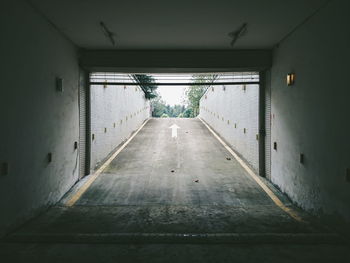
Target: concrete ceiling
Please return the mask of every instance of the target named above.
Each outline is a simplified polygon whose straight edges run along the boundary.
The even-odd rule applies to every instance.
[[[327,0],[232,0],[228,1],[218,0],[214,1],[180,0],[147,0],[39,0],[29,0],[38,9],[69,38],[79,47],[90,49],[175,49],[231,49],[228,33],[237,29],[244,23],[248,23],[247,33],[236,42],[234,49],[270,49],[298,25],[324,4]],[[115,35],[116,45],[114,48],[99,26],[100,21],[104,22]]]

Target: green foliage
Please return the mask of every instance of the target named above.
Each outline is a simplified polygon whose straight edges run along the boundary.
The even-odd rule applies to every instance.
[[[152,114],[153,117],[161,117],[164,112],[165,114],[166,110],[166,105],[164,101],[162,100],[160,95],[158,94],[157,94],[158,96],[153,99],[152,99],[151,103],[153,111]]]
[[[144,92],[147,99],[152,99],[156,97],[158,95],[154,92],[156,92],[157,87],[155,84],[154,86],[155,80],[152,76],[141,74],[135,74],[134,76],[135,80],[142,84],[140,86]]]
[[[145,93],[146,100],[147,99],[152,99],[157,97],[158,96],[153,93],[150,93],[149,92]]]
[[[193,109],[189,107],[184,111],[183,116],[185,118],[192,118],[194,117],[193,110]]]
[[[165,118],[169,117],[176,118],[191,118],[196,117],[199,113],[199,102],[201,98],[207,89],[216,79],[218,75],[206,75],[196,75],[192,77],[192,81],[202,85],[197,85],[191,86],[185,90],[185,94],[186,98],[185,102],[188,106],[181,105],[177,105],[171,106],[166,104],[162,99],[158,92],[156,91],[157,87],[151,84],[156,82],[151,76],[145,75],[134,75],[140,83],[152,83],[149,85],[143,85],[143,88],[147,89],[146,98],[153,99],[151,100],[152,110],[153,108],[152,115],[154,117],[160,117]]]
[[[188,106],[188,107],[185,113],[183,114],[187,117],[196,117],[199,113],[199,103],[201,98],[204,94],[206,90],[210,87],[210,84],[214,82],[218,76],[215,74],[211,75],[197,75],[192,77],[192,81],[195,83],[202,84],[197,86],[198,85],[191,86],[185,90],[186,102]],[[202,85],[205,84],[207,85]]]
[[[171,106],[166,104],[162,99],[160,95],[156,92],[155,91],[156,97],[151,101],[152,109],[153,109],[152,114],[153,117],[160,117],[164,118],[166,117],[170,117],[174,118],[179,117],[181,118],[186,110],[186,107],[183,105],[177,105]]]

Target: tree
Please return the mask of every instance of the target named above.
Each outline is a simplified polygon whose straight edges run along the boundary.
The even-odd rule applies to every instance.
[[[191,115],[187,117],[196,117],[199,113],[199,103],[201,98],[209,87],[210,87],[211,82],[212,83],[216,80],[218,75],[215,74],[211,75],[196,75],[192,76],[192,81],[195,83],[201,84],[188,87],[185,92],[186,100],[186,104],[188,105],[188,109],[185,111],[184,115]]]
[[[183,117],[186,118],[193,118],[193,109],[191,108],[187,108],[183,113]]]
[[[142,84],[140,86],[144,92],[147,99],[152,99],[158,96],[155,93],[157,87],[155,84],[154,86],[155,80],[152,76],[143,74],[136,74],[134,75],[133,75],[136,81]]]
[[[186,107],[183,105],[177,105],[171,106],[166,104],[156,90],[155,93],[156,97],[151,100],[152,109],[152,116],[155,117],[161,117],[163,118],[168,117],[172,117],[174,118],[179,117],[183,117],[184,111],[185,113]]]
[[[178,117],[183,111],[184,113],[185,107],[182,105],[174,105],[172,110],[172,114],[174,117]]]
[[[164,101],[163,101],[161,97],[156,90],[154,93],[157,96],[151,100],[152,110],[153,108],[152,115],[154,117],[161,117],[163,113],[166,113],[166,105]]]

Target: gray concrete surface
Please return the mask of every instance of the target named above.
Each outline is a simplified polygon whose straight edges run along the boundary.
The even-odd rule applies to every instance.
[[[111,262],[117,259],[123,262],[180,262],[226,262],[235,257],[237,262],[263,262],[269,258],[274,262],[285,262],[332,259],[344,262],[349,259],[348,248],[342,237],[295,207],[274,188],[274,192],[290,207],[296,210],[307,223],[298,222],[276,206],[260,187],[249,177],[244,169],[233,159],[219,142],[198,119],[151,119],[134,139],[111,163],[86,191],[74,206],[66,208],[65,203],[76,191],[70,191],[62,201],[37,218],[30,221],[6,237],[0,244],[0,258],[8,262],[44,262],[48,259],[61,260],[70,259],[89,262],[96,260],[100,262]],[[177,138],[172,138],[170,126],[175,123],[180,127]],[[322,248],[321,254],[315,252]]]
[[[246,173],[243,169],[211,134],[198,119],[152,119],[133,140],[103,172],[77,203],[79,205],[195,205],[219,205],[238,206],[261,205],[272,205],[271,201],[266,195]],[[172,139],[170,126],[175,123],[180,126],[177,139]],[[198,184],[194,180],[199,180]]]
[[[216,245],[190,244],[150,244],[152,245],[132,244],[119,245],[113,244],[34,244],[30,245],[16,244],[0,244],[0,256],[4,263],[11,262],[26,263],[31,262],[40,263],[53,262],[51,263],[71,262],[100,263],[131,262],[154,263],[175,262],[202,263],[223,262],[228,263],[234,262],[251,263],[255,262],[264,263],[293,263],[297,262],[303,263],[316,262],[321,263],[326,262],[345,263],[349,262],[349,254],[347,246],[331,245],[273,245],[269,244],[247,245],[240,245],[220,244]]]
[[[1,60],[0,66],[1,78],[0,113],[1,124],[0,135],[0,164],[7,163],[9,168],[7,175],[0,174],[0,236],[28,219],[49,206],[55,204],[72,186],[78,179],[79,162],[78,151],[74,149],[74,142],[79,140],[79,119],[78,96],[79,70],[77,49],[71,42],[66,39],[51,25],[41,16],[34,11],[26,1],[11,1],[5,0],[0,8],[1,32],[0,54]],[[64,92],[58,92],[55,85],[57,76],[64,79]],[[48,153],[52,153],[52,162],[48,163]]]
[[[350,21],[347,11],[350,7],[350,1],[331,1],[328,5],[274,49],[274,58],[271,76],[272,115],[271,124],[271,143],[277,142],[277,150],[272,150],[271,156],[272,162],[271,181],[275,184],[295,202],[305,209],[318,215],[326,214],[335,217],[342,217],[350,223],[350,181],[346,179],[346,172],[350,165],[349,141],[350,125],[348,120],[349,116],[349,100],[350,94],[347,77],[348,71],[350,36],[343,33]],[[286,82],[286,75],[290,72],[295,72],[296,76],[295,85],[287,87]],[[332,41],[323,33],[338,28],[332,35]],[[304,154],[305,163],[299,163],[300,153]]]

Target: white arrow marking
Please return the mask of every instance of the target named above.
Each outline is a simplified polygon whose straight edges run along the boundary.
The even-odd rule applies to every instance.
[[[180,129],[180,127],[175,124],[174,124],[168,128],[172,129],[172,138],[177,138],[177,129]]]

